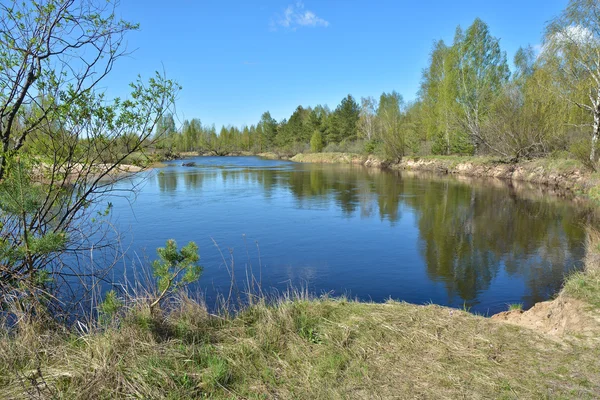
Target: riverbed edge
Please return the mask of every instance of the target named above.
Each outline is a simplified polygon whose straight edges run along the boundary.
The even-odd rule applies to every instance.
[[[376,156],[347,153],[302,153],[286,159],[295,162],[303,163],[344,164],[361,165],[365,167],[388,169],[433,172],[446,175],[456,175],[472,177],[493,178],[510,181],[528,182],[571,192],[577,196],[586,198],[600,205],[600,175],[586,170],[582,164],[576,160],[564,159],[541,158],[516,162],[505,162],[499,159],[491,157],[461,156],[447,156],[405,157],[401,160],[396,162],[387,162]],[[274,154],[264,153],[258,155],[265,158],[276,158]]]

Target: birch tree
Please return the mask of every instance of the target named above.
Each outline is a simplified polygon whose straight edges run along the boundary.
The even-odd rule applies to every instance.
[[[501,51],[499,40],[491,35],[488,25],[477,18],[464,34],[458,28],[455,40],[454,47],[457,52],[458,92],[457,101],[461,108],[461,123],[469,134],[476,148],[481,144],[488,145],[481,131],[482,125],[488,115],[490,109],[510,75],[507,61],[506,53]]]
[[[458,110],[457,104],[458,90],[456,66],[456,49],[448,46],[441,40],[435,43],[430,59],[430,66],[423,73],[420,92],[420,96],[424,104],[424,111],[423,117],[428,140],[433,140],[433,149],[435,153],[448,155],[454,152],[463,152],[465,147],[460,144],[465,141],[460,139],[461,130],[456,125]]]
[[[376,134],[377,118],[376,111],[378,106],[377,102],[374,97],[368,96],[370,97],[361,97],[361,105],[359,117],[359,132],[362,137],[370,141],[374,139]]]
[[[597,149],[600,132],[600,3],[596,0],[571,0],[565,10],[547,26],[542,60],[554,68],[558,88],[548,88],[558,92],[560,96],[568,102],[587,112],[590,117],[590,123],[582,124],[590,131],[590,142],[589,161],[594,169],[597,161]]]
[[[377,111],[377,115],[380,126],[380,138],[384,145],[384,151],[387,157],[394,159],[400,159],[404,156],[405,150],[405,137],[404,132],[401,128],[402,118],[402,108],[404,104],[402,96],[395,91],[388,93],[383,93],[380,97],[379,106]]]

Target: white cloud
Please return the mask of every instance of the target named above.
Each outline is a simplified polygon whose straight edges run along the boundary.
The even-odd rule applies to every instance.
[[[595,38],[594,33],[586,27],[574,25],[575,26],[570,26],[561,31],[556,34],[554,39],[562,43],[560,44],[573,43],[581,45],[586,45],[593,44],[597,42],[597,38]]]
[[[313,12],[309,10],[306,10],[304,4],[300,1],[290,5],[284,10],[282,15],[278,15],[271,23],[272,29],[276,29],[278,26],[287,29],[295,31],[300,27],[329,27],[329,22],[324,19],[319,17]]]
[[[559,51],[566,46],[573,45],[580,47],[585,47],[589,46],[596,47],[600,44],[600,38],[594,34],[594,32],[585,27],[578,25],[571,25],[553,33],[543,45],[539,49],[539,54],[543,54],[547,52],[554,52]]]

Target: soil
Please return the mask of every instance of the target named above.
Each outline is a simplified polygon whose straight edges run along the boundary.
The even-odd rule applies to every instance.
[[[436,171],[445,173],[469,176],[501,178],[505,180],[522,181],[546,185],[563,189],[575,190],[591,184],[589,175],[577,169],[570,169],[562,171],[550,171],[543,167],[532,162],[522,162],[518,164],[504,163],[487,163],[483,164],[468,162],[463,162],[453,165],[437,160],[418,159],[416,160],[404,160],[394,167],[402,169]]]
[[[564,296],[560,296],[555,300],[537,303],[532,308],[527,311],[517,310],[502,312],[491,317],[494,321],[512,324],[532,329],[538,332],[559,338],[567,335],[585,338],[596,341],[600,341],[600,313],[589,305],[581,301]]]

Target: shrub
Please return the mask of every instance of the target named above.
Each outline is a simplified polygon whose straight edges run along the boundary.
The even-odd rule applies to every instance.
[[[117,314],[123,307],[123,302],[119,299],[115,290],[111,290],[106,293],[104,301],[100,304],[98,308],[99,318],[100,322],[104,324],[109,323],[114,320]]]
[[[570,147],[570,153],[587,168],[595,172],[597,167],[596,163],[591,161],[589,157],[590,149],[590,145],[588,140],[580,140],[573,143]]]
[[[192,241],[178,251],[176,241],[172,240],[167,240],[166,247],[157,249],[159,259],[154,261],[152,265],[154,276],[157,277],[158,291],[157,298],[149,305],[152,311],[167,297],[181,288],[199,280],[202,271],[202,267],[198,265],[199,258],[197,245]]]

